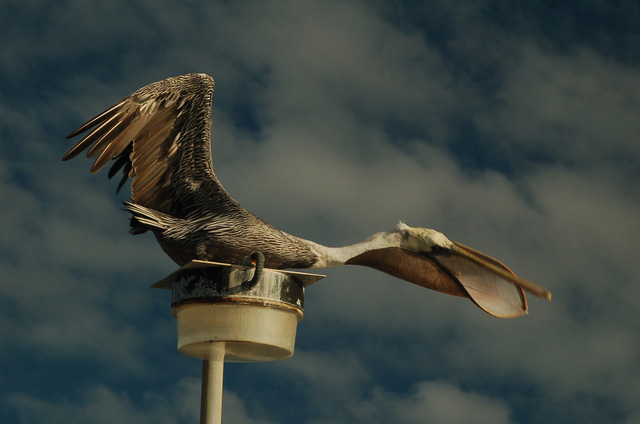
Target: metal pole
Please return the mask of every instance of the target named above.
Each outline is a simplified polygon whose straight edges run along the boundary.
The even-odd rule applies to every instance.
[[[200,424],[221,424],[222,407],[224,359],[219,359],[203,360],[202,377]]]

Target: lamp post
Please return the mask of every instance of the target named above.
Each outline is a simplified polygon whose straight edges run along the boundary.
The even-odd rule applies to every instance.
[[[215,424],[221,422],[224,362],[264,362],[285,359],[293,356],[297,324],[303,318],[304,289],[325,276],[315,274],[267,269],[262,268],[261,254],[257,254],[259,259],[255,267],[194,260],[153,285],[154,288],[168,289],[172,291],[172,313],[177,320],[178,349],[182,354],[203,360],[201,410],[200,424]]]

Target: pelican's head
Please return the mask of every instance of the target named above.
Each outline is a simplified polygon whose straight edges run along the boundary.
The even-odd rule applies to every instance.
[[[449,250],[453,247],[453,242],[450,240],[443,234],[435,230],[426,228],[413,228],[400,221],[398,224],[397,229],[402,235],[402,243],[404,248],[417,252],[431,252],[434,247]]]

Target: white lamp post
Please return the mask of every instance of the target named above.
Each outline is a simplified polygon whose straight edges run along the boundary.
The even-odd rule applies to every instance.
[[[224,362],[264,362],[285,359],[293,356],[297,324],[303,317],[304,289],[325,276],[315,274],[268,269],[263,269],[259,259],[256,267],[234,265],[194,260],[155,284],[152,287],[172,290],[172,313],[177,318],[178,336],[178,350],[183,354],[203,360],[201,411],[201,424],[221,423]]]

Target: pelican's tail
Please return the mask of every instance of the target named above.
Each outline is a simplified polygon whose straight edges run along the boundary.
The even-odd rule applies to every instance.
[[[130,233],[135,235],[144,233],[148,230],[157,229],[155,230],[165,231],[173,225],[177,219],[167,214],[143,206],[135,203],[125,201],[122,203],[126,206],[126,210],[133,214],[130,224]]]

